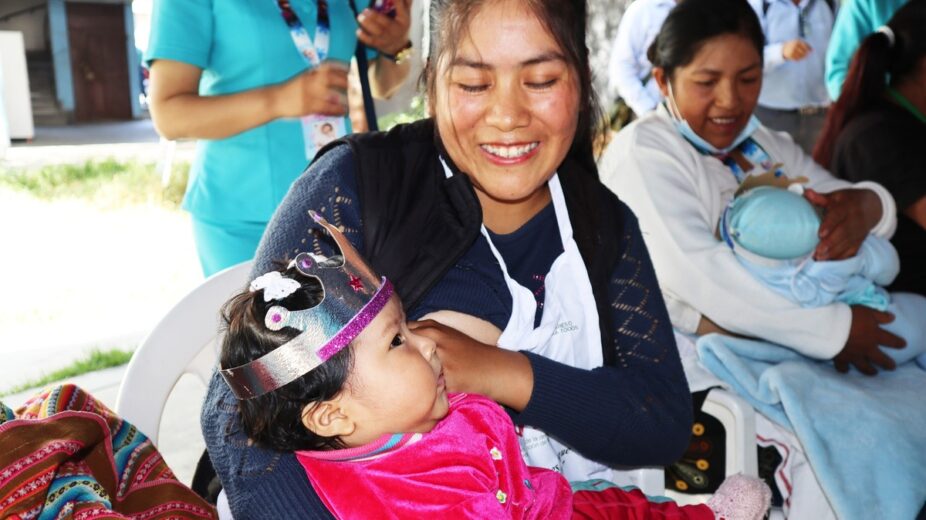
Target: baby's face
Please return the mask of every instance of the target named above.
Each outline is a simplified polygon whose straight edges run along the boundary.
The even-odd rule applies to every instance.
[[[441,362],[436,354],[436,344],[431,340],[413,333],[407,328],[405,316],[397,296],[393,295],[381,312],[361,333],[352,345],[354,364],[341,401],[347,408],[356,427],[355,432],[341,439],[350,446],[357,446],[373,441],[385,434],[428,432],[448,413],[448,400]]]

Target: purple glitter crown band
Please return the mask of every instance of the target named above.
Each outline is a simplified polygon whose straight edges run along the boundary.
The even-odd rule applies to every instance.
[[[322,289],[322,297],[318,304],[308,309],[291,311],[279,303],[267,309],[264,326],[273,331],[291,328],[301,331],[299,335],[279,347],[244,365],[219,371],[238,399],[251,399],[275,390],[303,376],[349,345],[382,310],[393,293],[393,287],[387,279],[376,275],[342,233],[315,212],[311,212],[313,219],[328,231],[340,250],[340,254],[329,257],[301,252],[289,266],[298,270],[303,276],[315,278]],[[284,301],[293,289],[283,285],[284,291],[270,292],[280,281],[271,277],[270,282],[254,284],[251,290],[264,290],[268,300]],[[284,277],[283,284],[292,283],[290,279]]]

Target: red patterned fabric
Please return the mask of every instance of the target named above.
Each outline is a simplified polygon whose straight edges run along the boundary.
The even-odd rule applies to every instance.
[[[715,516],[712,510],[706,505],[680,506],[673,501],[653,502],[638,489],[627,490],[613,486],[602,489],[576,491],[573,496],[573,520],[713,520]]]
[[[214,508],[176,479],[153,444],[132,425],[123,420],[86,392],[73,385],[64,385],[44,392],[31,399],[14,414],[9,408],[0,406],[0,518],[32,519],[39,517],[80,520],[103,519],[135,519],[139,520],[182,519],[196,520],[218,518]]]

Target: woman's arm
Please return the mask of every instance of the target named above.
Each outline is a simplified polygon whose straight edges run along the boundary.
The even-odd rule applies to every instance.
[[[653,95],[647,90],[646,85],[640,78],[640,65],[638,58],[646,55],[645,29],[641,14],[641,4],[631,3],[621,20],[612,47],[612,51],[609,66],[609,89],[613,95],[622,97],[627,104],[639,117],[653,110],[658,104],[661,99],[654,99]]]
[[[379,57],[370,63],[368,73],[372,96],[381,99],[388,99],[404,82],[410,72],[410,61],[406,60],[399,64],[386,56],[396,56],[406,45],[409,41],[410,14],[411,0],[396,0],[394,17],[387,15],[370,8],[365,9],[357,17],[358,28],[356,37],[366,45],[380,51]]]
[[[167,139],[189,138],[218,139],[229,137],[282,117],[297,117],[309,114],[342,115],[346,113],[347,67],[335,62],[327,62],[312,70],[300,73],[285,82],[226,95],[200,96],[198,90],[202,69],[190,64],[172,60],[158,59],[151,65],[150,80],[150,98],[152,119],[159,133]]]
[[[618,366],[601,367],[591,370],[575,368],[532,353],[509,351],[480,343],[450,328],[430,322],[418,323],[413,330],[428,335],[438,342],[449,389],[487,395],[512,410],[515,422],[540,429],[568,445],[584,456],[612,466],[662,465],[674,462],[683,451],[689,439],[692,413],[690,396],[679,358],[670,324],[647,253],[633,215],[625,208],[624,255],[614,270],[608,293],[612,299],[613,344],[606,347],[617,349]]]
[[[604,346],[616,350],[616,364],[588,371],[566,366],[529,353],[534,375],[534,390],[528,406],[514,418],[517,423],[533,426],[562,441],[586,457],[614,466],[667,465],[678,459],[689,443],[692,420],[691,396],[679,357],[671,325],[651,261],[634,215],[622,204],[624,229],[619,239],[623,247],[620,259],[613,269],[608,288],[612,344]]]

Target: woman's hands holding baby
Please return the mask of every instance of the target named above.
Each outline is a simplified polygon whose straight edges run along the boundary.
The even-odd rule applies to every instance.
[[[865,306],[851,306],[852,314],[852,321],[848,339],[842,351],[833,358],[834,366],[839,372],[846,373],[849,369],[849,364],[855,366],[861,373],[872,376],[877,374],[877,367],[888,370],[893,370],[897,364],[881,350],[881,346],[893,348],[904,348],[906,344],[905,340],[883,329],[881,325],[892,322],[895,318],[892,314],[875,310]]]
[[[823,219],[819,231],[820,241],[814,253],[814,258],[821,261],[846,259],[855,255],[872,228],[880,221],[882,214],[880,199],[875,192],[865,189],[845,189],[823,194],[807,188],[804,193],[809,202],[824,209]]]
[[[426,336],[436,342],[438,349],[438,356],[442,363],[448,391],[480,394],[488,397],[501,404],[520,411],[526,407],[533,389],[533,371],[527,357],[523,354],[480,342],[453,328],[432,320],[409,322],[409,328],[413,333]]]

